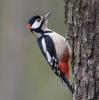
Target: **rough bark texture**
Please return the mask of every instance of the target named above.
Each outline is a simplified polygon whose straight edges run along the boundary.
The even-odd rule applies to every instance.
[[[74,89],[75,91],[73,95],[73,100],[99,100],[99,0],[64,0],[65,2],[65,21],[67,28],[66,32],[68,37],[70,37],[70,42],[72,50],[72,58],[71,62],[73,74],[74,82]]]

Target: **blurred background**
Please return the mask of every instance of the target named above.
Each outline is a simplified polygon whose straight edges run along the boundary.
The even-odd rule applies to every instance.
[[[70,92],[67,87],[68,86],[63,86],[60,80],[53,72],[43,56],[40,51],[37,42],[36,37],[28,30],[27,25],[29,19],[33,16],[37,14],[42,15],[44,15],[51,11],[53,13],[52,14],[49,18],[49,22],[48,27],[53,30],[57,32],[65,37],[65,31],[66,27],[64,23],[64,1],[62,0],[57,0],[55,3],[55,0],[5,0],[0,0],[0,100],[72,100],[72,96]]]

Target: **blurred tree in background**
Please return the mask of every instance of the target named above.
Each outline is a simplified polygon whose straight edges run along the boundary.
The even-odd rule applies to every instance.
[[[59,33],[64,36],[65,36],[64,14],[64,2],[60,0],[56,0],[58,1],[56,2],[53,0],[41,0],[43,1],[35,0],[1,0],[0,3],[0,31],[0,100],[67,100],[71,100],[72,98],[71,94],[67,87],[63,86],[60,80],[52,71],[42,55],[39,49],[36,41],[36,37],[28,31],[27,25],[29,18],[37,14],[42,15],[44,15],[52,10],[52,14],[49,19],[49,28]]]

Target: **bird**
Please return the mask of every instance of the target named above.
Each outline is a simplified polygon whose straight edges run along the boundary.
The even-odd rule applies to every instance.
[[[51,68],[54,72],[61,80],[64,85],[66,85],[66,83],[72,94],[73,94],[74,91],[73,90],[72,83],[71,85],[69,72],[70,66],[71,52],[71,48],[68,42],[68,40],[59,34],[55,32],[47,27],[48,21],[49,16],[53,13],[50,12],[48,13],[44,16],[36,15],[30,18],[28,22],[28,29],[37,37],[37,41],[40,49],[45,58],[49,64]]]

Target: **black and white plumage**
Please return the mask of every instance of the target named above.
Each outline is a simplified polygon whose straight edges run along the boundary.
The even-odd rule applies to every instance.
[[[50,36],[46,35],[45,35],[42,37],[38,38],[38,44],[44,56],[50,65],[52,69],[58,77],[59,75],[60,77],[60,71],[58,65],[58,60],[56,54],[55,47],[53,41]],[[45,45],[48,44],[50,45]]]
[[[38,46],[39,44],[40,49],[47,61],[51,67],[51,68],[54,72],[61,80],[63,84],[67,84],[68,87],[73,94],[73,91],[72,86],[69,80],[69,65],[68,65],[70,57],[70,47],[68,43],[65,38],[53,31],[47,28],[48,18],[51,14],[51,12],[47,14],[43,17],[44,16],[40,16],[38,15],[34,16],[29,20],[28,25],[29,30],[37,36]],[[66,67],[67,66],[67,69],[63,69]],[[65,59],[66,57],[66,61]],[[65,64],[66,66],[64,66]]]

